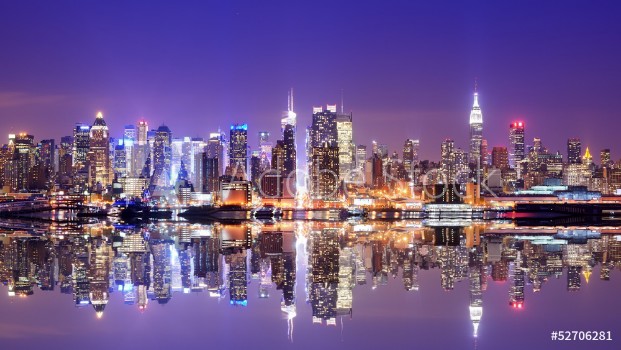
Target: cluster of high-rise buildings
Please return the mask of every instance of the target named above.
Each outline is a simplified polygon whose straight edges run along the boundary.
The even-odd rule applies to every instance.
[[[489,149],[487,141],[483,136],[483,118],[476,91],[470,117],[470,138],[469,153],[455,147],[454,141],[450,139],[443,140],[441,147],[441,162],[435,167],[441,170],[439,175],[434,174],[426,180],[464,185],[471,183],[481,185],[480,191],[484,194],[488,192],[513,194],[531,190],[543,191],[561,186],[580,187],[605,194],[614,194],[621,189],[621,163],[611,161],[610,149],[601,149],[599,163],[595,163],[588,147],[583,151],[581,139],[574,137],[567,139],[567,152],[565,158],[559,151],[553,152],[546,148],[540,137],[534,137],[529,145],[525,136],[526,123],[522,120],[511,122],[508,129],[508,146],[495,146]]]
[[[134,125],[126,125],[120,138],[112,137],[103,115],[98,112],[92,124],[76,124],[72,134],[61,138],[58,144],[53,138],[35,143],[34,136],[24,133],[9,135],[9,140],[0,150],[0,184],[4,193],[27,192],[55,192],[100,194],[112,197],[149,197],[186,205],[203,198],[228,204],[248,204],[255,194],[273,204],[291,205],[303,194],[306,205],[315,206],[333,202],[341,202],[349,195],[408,197],[422,196],[422,185],[460,183],[462,191],[472,190],[476,195],[489,193],[510,193],[549,186],[579,186],[606,194],[621,190],[621,163],[612,162],[609,148],[600,152],[599,164],[595,164],[588,147],[583,151],[580,138],[569,138],[567,144],[567,156],[548,150],[540,138],[534,138],[531,145],[526,143],[525,122],[516,121],[509,124],[508,146],[495,146],[490,149],[484,136],[483,116],[476,90],[469,118],[470,132],[468,149],[458,148],[452,138],[441,142],[439,163],[419,159],[419,139],[405,139],[402,152],[390,152],[387,145],[373,141],[370,153],[365,145],[354,143],[353,115],[344,113],[343,106],[331,105],[313,108],[311,124],[306,128],[304,153],[307,167],[299,168],[297,121],[292,90],[288,97],[288,107],[281,117],[281,131],[277,141],[273,142],[268,131],[258,131],[258,145],[248,145],[248,124],[233,124],[227,132],[220,130],[204,137],[176,137],[166,124],[153,129],[143,120]]]

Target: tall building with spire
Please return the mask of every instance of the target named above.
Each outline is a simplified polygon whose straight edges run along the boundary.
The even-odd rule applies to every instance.
[[[585,153],[582,158],[582,163],[588,166],[593,162],[592,157],[592,156],[588,147],[587,146]]]
[[[483,119],[481,109],[479,105],[478,98],[478,93],[475,86],[474,100],[469,119],[470,131],[470,140],[469,159],[469,163],[476,166],[485,164],[484,163],[481,150],[483,136],[482,132],[483,128]]]
[[[110,185],[112,182],[112,177],[109,146],[110,142],[108,128],[101,112],[98,112],[94,123],[90,129],[90,147],[89,151],[90,169],[90,181],[91,186],[101,185],[103,187]]]
[[[297,115],[294,111],[293,89],[291,89],[288,98],[288,107],[281,120],[281,126],[283,139],[284,157],[284,171],[283,178],[291,178],[295,185],[295,174],[297,167],[296,127],[297,123]]]

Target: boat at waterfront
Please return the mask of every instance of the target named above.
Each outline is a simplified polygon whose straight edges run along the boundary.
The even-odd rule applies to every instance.
[[[189,220],[210,220],[214,221],[223,220],[247,220],[251,219],[251,210],[238,205],[211,206],[207,205],[205,206],[195,206],[187,208],[188,209],[177,215]]]
[[[272,219],[281,218],[282,216],[282,210],[279,208],[272,205],[264,205],[266,206],[259,207],[251,211],[251,216],[255,219]]]
[[[100,207],[95,206],[91,206],[82,205],[78,206],[78,211],[76,215],[78,217],[107,217],[109,213],[108,214],[108,209]]]
[[[172,218],[172,211],[166,208],[162,208],[155,205],[151,205],[140,200],[131,200],[123,199],[115,202],[112,207],[113,207],[109,212],[110,215],[119,217],[124,220],[139,218],[142,219],[168,219]]]

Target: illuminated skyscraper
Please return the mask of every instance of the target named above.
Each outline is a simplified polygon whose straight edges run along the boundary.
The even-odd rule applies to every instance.
[[[101,112],[98,112],[94,123],[90,129],[90,147],[89,151],[90,169],[90,183],[93,187],[100,185],[104,188],[112,183],[113,175],[111,169],[109,138],[108,128]]]
[[[355,148],[353,141],[353,118],[351,114],[349,115],[338,115],[336,120],[337,128],[337,143],[339,150],[339,161],[340,175],[342,179],[347,180],[348,173],[353,169]]]
[[[612,165],[611,158],[610,149],[602,149],[600,153],[600,166],[602,167],[606,167],[610,168]]]
[[[321,147],[313,147],[310,165],[310,194],[313,199],[320,199],[327,200],[336,199],[338,195],[339,177],[339,151],[338,147],[330,146],[326,143]]]
[[[219,186],[220,168],[219,163],[220,159],[216,157],[208,157],[205,151],[202,155],[202,170],[201,175],[202,181],[202,191],[211,193],[218,192],[220,188]]]
[[[126,166],[126,174],[132,174],[134,171],[134,167],[135,165],[133,161],[134,149],[134,145],[137,144],[137,131],[135,125],[126,125],[124,128],[124,133],[122,141],[123,146],[125,154]]]
[[[367,157],[367,146],[365,145],[357,145],[356,150],[356,167],[360,169],[362,169],[365,165],[365,164]]]
[[[221,132],[217,132],[213,133],[210,133],[209,139],[205,148],[206,156],[208,158],[217,158],[219,165],[219,174],[224,174],[226,169],[227,164],[226,159],[227,155],[226,148],[226,141],[225,134]]]
[[[374,188],[382,188],[385,184],[384,171],[383,160],[379,154],[374,154],[370,161],[371,175],[371,183]]]
[[[251,155],[250,162],[250,178],[252,182],[254,187],[257,188],[261,185],[259,183],[260,179],[260,176],[262,172],[261,169],[261,152],[259,151],[253,151]]]
[[[418,164],[418,160],[419,140],[407,139],[404,144],[403,153],[403,164],[407,173],[411,174],[413,167]]]
[[[124,141],[134,144],[130,147],[132,152],[127,151],[127,154],[132,153],[128,161],[128,174],[135,177],[142,175],[142,173],[148,158],[151,153],[153,144],[149,144],[147,136],[148,132],[148,126],[147,122],[143,120],[144,121],[139,121],[138,126],[133,129],[126,127],[126,131],[125,135],[128,140]],[[133,143],[131,140],[132,133],[134,136]],[[147,176],[151,176],[150,172]]]
[[[288,98],[288,107],[281,120],[281,127],[284,152],[284,172],[283,177],[286,178],[296,171],[297,167],[297,148],[296,143],[297,119],[297,115],[294,111],[293,89],[291,89]]]
[[[5,181],[9,184],[12,191],[17,191],[29,189],[28,179],[30,171],[34,163],[34,136],[23,133],[15,135],[9,135],[9,153],[12,148],[13,153],[10,160],[7,163],[5,171],[6,177]]]
[[[482,138],[483,122],[482,113],[478,101],[478,92],[475,91],[474,96],[474,102],[470,114],[469,122],[470,126],[470,140],[469,163],[477,166],[485,164],[483,163],[481,148],[483,136]]]
[[[171,148],[172,136],[171,130],[165,125],[161,125],[156,131],[153,146],[153,176],[151,180],[151,184],[157,186],[166,186],[170,185],[171,173],[172,152]]]
[[[569,138],[567,141],[567,153],[568,157],[567,162],[570,164],[578,164],[582,163],[581,142],[579,138]]]
[[[138,123],[137,131],[136,140],[139,145],[145,145],[147,144],[148,132],[148,124],[146,121],[142,120]]]
[[[493,147],[492,152],[492,166],[495,168],[504,170],[509,168],[508,152],[506,147]]]
[[[271,168],[271,163],[273,143],[269,139],[270,133],[266,131],[262,131],[258,133],[259,141],[259,155],[261,167],[261,173]]]
[[[319,107],[313,107],[312,123],[311,128],[311,147],[319,147],[326,143],[330,146],[336,146],[338,138],[336,105],[327,105],[326,109]]]
[[[582,163],[587,167],[592,164],[592,156],[588,147],[587,147],[585,151],[585,153],[582,157]]]
[[[454,141],[451,139],[446,139],[442,142],[441,149],[441,167],[443,174],[446,177],[442,180],[448,183],[452,183],[454,180],[456,175],[455,152]]]
[[[46,185],[50,181],[55,173],[55,157],[56,150],[55,143],[54,139],[48,139],[44,140],[41,140],[37,147],[35,158],[35,165],[42,168],[44,177],[43,181]]]
[[[247,124],[235,124],[230,126],[229,151],[229,165],[233,176],[246,178],[243,176],[248,168],[247,159],[248,146],[247,141],[247,131],[248,129]]]
[[[510,123],[509,139],[510,143],[509,154],[509,164],[511,168],[518,168],[519,163],[525,158],[525,146],[524,142],[525,124],[521,121]]]
[[[73,165],[74,171],[78,171],[82,169],[86,164],[88,160],[88,154],[90,147],[90,126],[82,124],[76,124],[73,135]]]

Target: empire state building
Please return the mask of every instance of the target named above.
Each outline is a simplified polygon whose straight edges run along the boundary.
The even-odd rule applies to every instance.
[[[474,97],[474,101],[469,120],[470,128],[470,142],[469,159],[469,163],[477,167],[484,164],[482,157],[482,144],[483,136],[482,138],[483,121],[481,109],[478,102],[478,93],[475,89]]]

